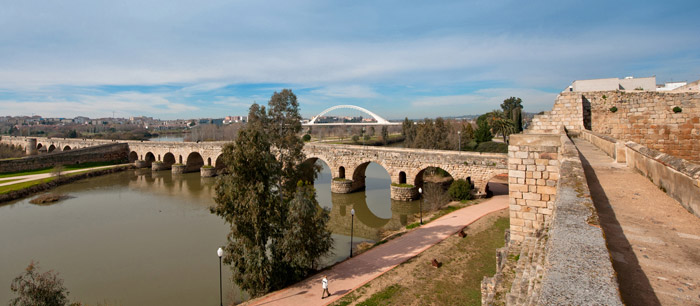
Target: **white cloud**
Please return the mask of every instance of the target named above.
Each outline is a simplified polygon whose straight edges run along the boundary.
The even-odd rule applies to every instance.
[[[411,102],[411,106],[422,109],[430,110],[436,107],[455,106],[460,106],[467,110],[471,110],[473,114],[483,113],[495,109],[500,108],[500,104],[506,99],[512,96],[519,97],[523,100],[523,106],[525,111],[533,112],[551,108],[558,93],[551,93],[533,89],[513,88],[492,88],[476,91],[472,94],[443,96],[425,97],[417,98]]]
[[[336,98],[375,98],[381,95],[368,86],[355,85],[341,86],[336,85],[334,86],[328,86],[320,89],[312,90],[311,94],[319,95]]]

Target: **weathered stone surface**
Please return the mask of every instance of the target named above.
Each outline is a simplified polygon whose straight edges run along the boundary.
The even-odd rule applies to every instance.
[[[37,155],[33,155],[18,159],[0,160],[0,173],[32,170],[53,167],[57,165],[79,164],[80,163],[94,162],[117,161],[126,162],[127,158],[128,146],[125,144],[111,143],[108,144],[62,152],[58,151],[55,153],[46,153]]]

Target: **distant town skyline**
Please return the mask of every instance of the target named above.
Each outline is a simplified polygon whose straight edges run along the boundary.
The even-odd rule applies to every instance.
[[[238,1],[143,2],[130,0],[115,2],[74,1],[50,2],[29,0],[4,3],[0,16],[0,110],[1,116],[86,117],[92,118],[146,116],[162,119],[221,118],[230,115],[245,115],[251,103],[266,104],[273,92],[290,87],[299,97],[302,115],[309,118],[334,105],[351,104],[364,107],[388,119],[470,115],[489,112],[510,96],[521,97],[527,113],[550,109],[558,93],[577,79],[656,76],[657,82],[700,80],[700,38],[697,34],[700,3],[693,1],[644,2],[634,1],[599,1],[577,2],[541,1],[534,3],[507,1],[405,1],[355,2],[289,1],[272,2]]]

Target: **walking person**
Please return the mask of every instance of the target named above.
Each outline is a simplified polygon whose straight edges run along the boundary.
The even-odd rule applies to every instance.
[[[324,299],[326,297],[325,294],[328,294],[328,297],[331,296],[331,295],[328,289],[328,281],[326,276],[324,275],[323,279],[322,280],[322,289],[323,287],[322,299]]]

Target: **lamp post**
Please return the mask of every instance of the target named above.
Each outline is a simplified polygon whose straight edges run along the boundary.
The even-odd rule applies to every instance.
[[[218,248],[217,253],[219,260],[219,267],[220,285],[220,305],[223,306],[222,297],[222,280],[221,263],[221,259],[223,254],[223,250],[220,246],[220,248]]]
[[[461,131],[458,131],[458,151],[461,152]]]
[[[423,224],[422,215],[422,200],[423,202],[422,195],[422,189],[420,186],[418,190],[419,191],[419,195],[421,195],[419,201],[420,218],[420,222],[421,226]]]
[[[350,250],[350,257],[352,257],[352,249],[353,241],[354,223],[354,218],[355,212],[354,208],[352,209],[351,210],[351,233]]]

